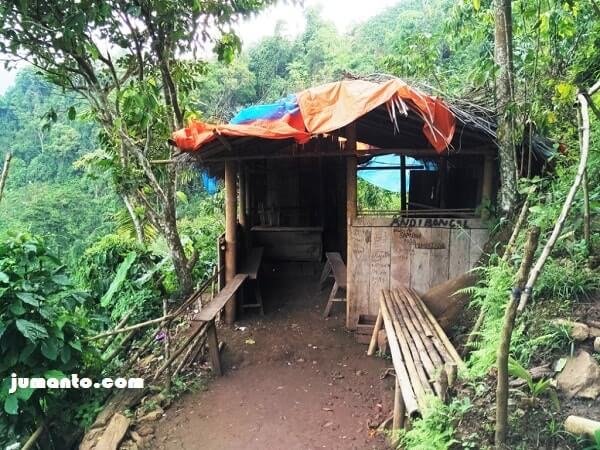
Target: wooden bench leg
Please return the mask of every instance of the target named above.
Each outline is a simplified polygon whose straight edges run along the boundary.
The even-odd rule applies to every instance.
[[[329,262],[330,261],[326,261],[320,278],[319,285],[321,291],[323,290],[324,284],[327,279],[329,276],[332,270],[331,266]]]
[[[207,331],[207,339],[210,361],[211,359],[211,365],[214,373],[219,376],[222,376],[222,371],[220,355],[217,335],[216,328],[214,320],[209,324]]]
[[[376,322],[374,326],[373,332],[369,346],[367,354],[368,356],[372,356],[375,352],[375,349],[377,345],[378,335],[378,334],[382,327],[383,322],[383,318],[381,310],[380,310],[377,316]]]
[[[325,309],[323,317],[325,318],[328,317],[332,308],[334,301],[336,295],[338,290],[338,285],[335,281],[331,292],[329,296],[328,302]]]

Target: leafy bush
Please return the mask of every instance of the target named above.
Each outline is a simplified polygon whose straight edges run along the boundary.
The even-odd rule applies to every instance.
[[[427,405],[423,413],[423,418],[412,422],[412,428],[408,431],[404,430],[400,430],[399,435],[399,449],[414,450],[446,450],[458,442],[455,438],[455,428],[456,424],[461,418],[472,406],[468,398],[453,401],[446,405],[438,397],[431,397],[428,401]]]
[[[68,273],[58,260],[48,253],[42,241],[28,234],[15,234],[0,238],[0,380],[0,399],[3,411],[0,417],[0,443],[33,422],[35,417],[41,414],[51,416],[54,409],[64,410],[58,403],[66,391],[34,389],[19,389],[13,394],[9,394],[12,372],[21,377],[62,377],[64,373],[79,372],[83,364],[86,347],[81,338],[87,323],[83,314],[83,307],[88,299],[87,295],[74,289]]]
[[[86,250],[80,262],[77,275],[80,282],[85,288],[90,290],[95,297],[101,299],[99,304],[95,304],[96,319],[103,322],[103,317],[110,316],[110,322],[117,322],[128,312],[133,311],[131,321],[144,319],[150,316],[156,317],[162,306],[161,300],[162,294],[158,289],[156,282],[162,267],[161,258],[131,238],[115,234],[111,234],[103,237]]]

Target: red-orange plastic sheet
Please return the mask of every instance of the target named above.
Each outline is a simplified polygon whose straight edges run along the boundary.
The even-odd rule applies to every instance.
[[[301,92],[297,96],[301,114],[289,114],[278,120],[257,120],[247,124],[236,124],[210,125],[194,120],[187,128],[174,132],[172,137],[177,147],[184,151],[196,151],[209,142],[217,138],[217,134],[225,136],[248,136],[272,139],[294,139],[299,143],[306,143],[312,135],[327,133],[342,128],[381,105],[387,103],[396,98],[400,99],[424,119],[423,133],[436,151],[440,153],[447,148],[452,139],[455,129],[455,117],[441,99],[423,94],[398,79],[393,79],[383,83],[376,83],[360,80],[353,80],[331,83],[311,88]],[[398,122],[401,128],[401,118]]]

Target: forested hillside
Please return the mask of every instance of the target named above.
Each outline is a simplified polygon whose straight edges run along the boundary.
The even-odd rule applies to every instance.
[[[179,314],[181,306],[197,305],[191,293],[200,286],[216,288],[218,237],[225,231],[222,186],[213,193],[208,175],[193,165],[173,164],[174,150],[167,140],[191,119],[226,123],[244,106],[273,102],[323,82],[359,78],[379,81],[390,74],[467,108],[477,106],[496,123],[502,186],[498,200],[484,206],[491,241],[468,283],[457,294],[467,298],[465,310],[450,332],[469,367],[450,391],[454,400],[443,403],[436,399],[412,428],[390,436],[399,449],[488,448],[600,448],[600,434],[566,430],[562,424],[569,414],[600,420],[600,409],[595,398],[567,394],[556,380],[570,358],[584,351],[589,357],[586,372],[599,373],[595,383],[600,387],[600,268],[600,138],[598,94],[589,90],[600,77],[600,11],[595,1],[575,0],[565,2],[406,0],[342,33],[316,9],[306,10],[306,28],[297,36],[288,36],[285,23],[275,25],[272,35],[247,48],[227,26],[268,6],[272,1],[232,2],[142,1],[143,7],[129,7],[123,2],[90,2],[86,11],[72,1],[50,2],[61,14],[42,14],[28,2],[14,1],[0,8],[0,50],[17,60],[25,54],[36,67],[21,69],[14,85],[0,97],[0,162],[8,151],[13,155],[4,192],[0,192],[0,387],[0,447],[23,442],[38,429],[47,434],[41,448],[67,448],[76,444],[95,419],[106,398],[96,390],[91,396],[81,391],[23,390],[16,396],[7,392],[11,372],[43,376],[80,372],[96,378],[111,373],[142,373],[160,385],[152,398],[133,415],[151,411],[197,383],[199,367],[190,365],[188,347],[174,376],[165,382],[163,362],[169,360],[169,340],[176,344],[193,325]],[[530,256],[539,263],[530,285],[516,282],[532,235],[539,236]],[[359,195],[379,208],[390,205],[392,195],[358,181]],[[217,55],[206,61],[186,58],[209,43]],[[509,39],[510,58],[498,62],[498,41]],[[151,324],[125,332],[118,330],[135,323]],[[196,334],[184,344],[205,345]],[[12,30],[20,26],[26,28],[24,40]],[[579,162],[589,142],[588,164]],[[106,48],[118,48],[113,59]]]

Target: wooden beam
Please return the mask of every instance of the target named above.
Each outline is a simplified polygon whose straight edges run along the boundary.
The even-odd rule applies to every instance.
[[[351,236],[352,224],[357,214],[357,159],[355,156],[347,158],[346,163],[346,209],[347,225],[346,229],[347,239],[347,271],[350,271],[354,262],[352,259],[352,241]],[[352,328],[356,326],[352,321],[356,305],[351,292],[352,283],[349,283],[346,289],[346,296],[347,300],[346,305],[347,310],[346,319],[346,328]],[[352,123],[346,127],[346,151],[352,153],[356,153],[356,124]],[[347,273],[347,278],[350,278]]]
[[[237,200],[236,177],[236,163],[232,161],[228,161],[225,165],[225,223],[225,261],[226,283],[234,278],[236,274],[237,240],[236,238],[237,218]],[[226,306],[226,323],[231,325],[235,321],[237,300],[236,302],[236,296],[233,296]]]

